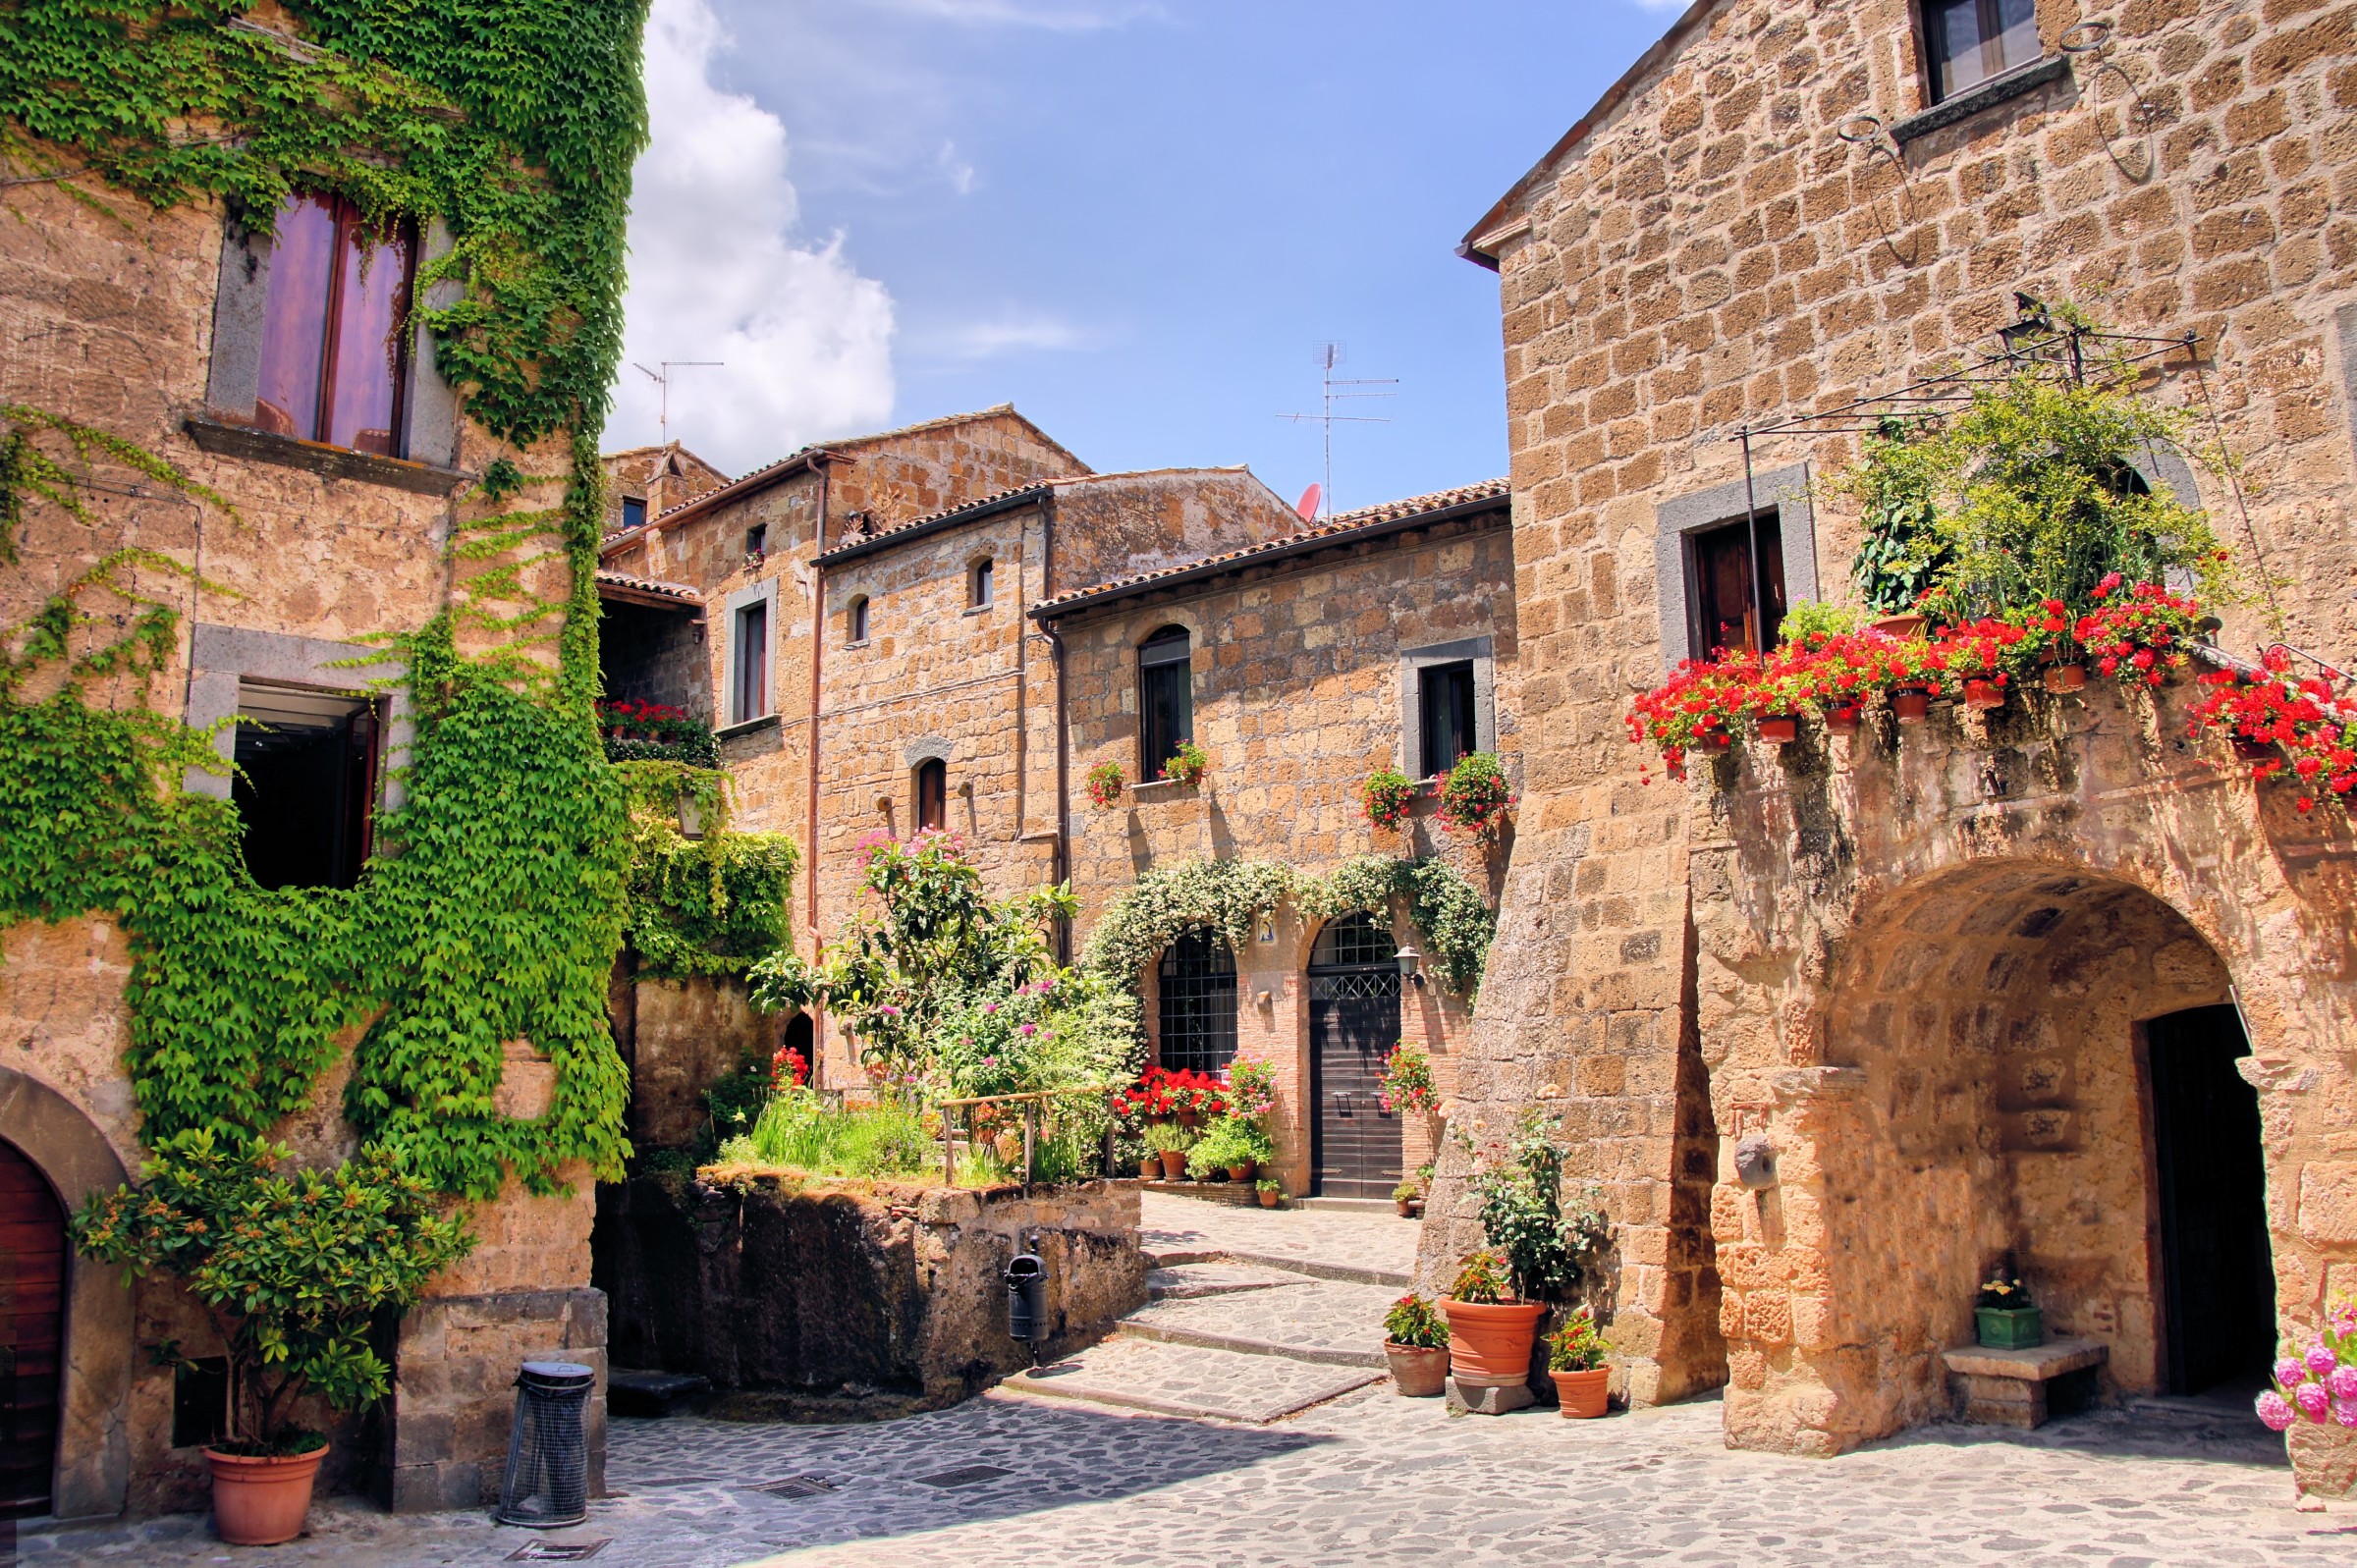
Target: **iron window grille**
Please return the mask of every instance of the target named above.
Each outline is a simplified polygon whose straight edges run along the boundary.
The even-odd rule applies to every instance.
[[[1181,934],[1165,949],[1158,968],[1159,1054],[1162,1067],[1175,1071],[1224,1072],[1234,1055],[1237,1044],[1237,985],[1233,956],[1226,942],[1216,934],[1196,927]]]

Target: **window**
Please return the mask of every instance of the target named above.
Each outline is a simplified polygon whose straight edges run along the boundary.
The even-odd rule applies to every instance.
[[[1159,1063],[1167,1069],[1224,1072],[1235,1054],[1237,1036],[1236,975],[1233,953],[1224,939],[1199,927],[1184,932],[1166,948],[1158,966]]]
[[[1479,749],[1474,666],[1470,660],[1426,667],[1419,671],[1422,729],[1421,777],[1435,777],[1448,771],[1459,758]]]
[[[855,644],[867,642],[869,635],[869,599],[863,595],[850,600],[847,618],[850,642]]]
[[[746,529],[744,537],[744,554],[749,563],[758,564],[766,559],[766,524],[756,524]]]
[[[1928,78],[1928,102],[1938,103],[2010,70],[2033,63],[2040,57],[2034,0],[1920,0],[1921,41]]]
[[[992,561],[985,559],[974,564],[970,572],[969,595],[970,606],[977,609],[990,607],[994,601],[994,569]]]
[[[1149,780],[1159,777],[1164,764],[1175,754],[1180,742],[1192,739],[1191,676],[1191,635],[1183,626],[1166,626],[1149,637],[1139,650],[1140,777]]]
[[[1689,577],[1694,612],[1689,630],[1690,656],[1707,659],[1714,650],[1773,646],[1786,606],[1781,522],[1777,512],[1759,514],[1753,525],[1738,521],[1690,534]],[[1765,591],[1761,596],[1766,626],[1753,625],[1752,538],[1754,525]]]
[[[625,497],[622,502],[622,525],[624,529],[632,529],[642,526],[646,520],[646,501],[642,498]]]
[[[365,698],[340,693],[240,680],[234,756],[239,770],[232,783],[232,800],[244,823],[244,855],[250,875],[262,888],[355,887],[372,847],[373,810],[382,727],[375,706]]]
[[[754,602],[736,611],[732,682],[732,721],[743,722],[768,714],[768,603]]]
[[[228,1433],[230,1377],[227,1357],[187,1358],[175,1362],[172,1418],[172,1447],[190,1447],[217,1442]]]
[[[1323,927],[1313,947],[1311,963],[1313,969],[1391,966],[1396,972],[1398,950],[1388,924],[1371,912],[1359,911],[1337,918]]]
[[[932,759],[919,764],[914,774],[915,825],[918,830],[943,830],[946,825],[946,765],[942,760]]]
[[[382,456],[402,455],[401,411],[412,244],[401,229],[372,229],[350,202],[338,197],[296,192],[277,213],[265,301],[255,418],[260,427],[285,435]]]

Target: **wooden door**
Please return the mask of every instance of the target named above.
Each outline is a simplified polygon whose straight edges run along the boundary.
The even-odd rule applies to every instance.
[[[50,1509],[60,1377],[67,1244],[63,1211],[42,1174],[12,1146],[0,1141],[0,1519],[46,1513]]]
[[[2266,1227],[2264,1167],[2257,1093],[2233,1065],[2250,1051],[2235,1007],[2220,1004],[2172,1014],[2147,1023],[2162,1236],[2168,1385],[2170,1393],[2197,1393],[2230,1380],[2264,1374],[2275,1351],[2275,1324],[2272,1251]]]
[[[1313,1129],[1316,1190],[1321,1196],[1388,1199],[1402,1175],[1402,1142],[1398,1117],[1382,1108],[1380,1082],[1384,1061],[1400,1037],[1399,975],[1396,966],[1310,974],[1313,1090],[1318,1108]]]

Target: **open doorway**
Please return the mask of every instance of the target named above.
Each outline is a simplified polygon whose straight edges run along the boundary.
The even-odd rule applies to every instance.
[[[2251,1053],[2235,1006],[2213,1004],[2179,1011],[2146,1022],[2163,1270],[2166,1388],[2171,1394],[2199,1394],[2225,1384],[2263,1381],[2275,1347],[2275,1282],[2266,1217],[2260,1110],[2255,1090],[2237,1071],[2235,1061]]]
[[[245,826],[245,854],[249,873],[263,888],[316,887],[353,888],[373,847],[373,812],[383,726],[375,704],[363,696],[241,679],[232,797]]]

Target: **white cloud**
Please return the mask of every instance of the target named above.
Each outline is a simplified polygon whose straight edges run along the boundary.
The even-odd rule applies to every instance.
[[[1012,352],[1071,351],[1093,347],[1092,335],[1075,325],[1047,314],[1010,310],[993,319],[968,323],[953,328],[925,346],[954,360],[976,361]]]
[[[784,125],[749,97],[721,90],[712,81],[712,61],[728,40],[707,0],[655,0],[644,46],[652,142],[634,170],[630,225],[630,276],[625,306],[625,364],[603,444],[611,449],[658,440],[659,389],[630,364],[720,359],[724,368],[679,370],[671,395],[671,434],[730,472],[742,472],[814,440],[886,425],[894,409],[893,302],[883,283],[861,276],[843,252],[841,234],[815,245],[799,236]]]

